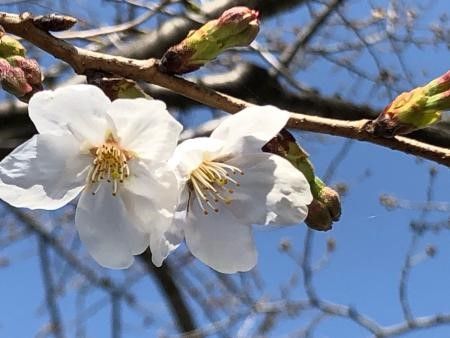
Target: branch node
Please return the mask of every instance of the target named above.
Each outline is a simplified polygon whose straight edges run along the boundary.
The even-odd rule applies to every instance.
[[[76,18],[69,16],[54,13],[50,14],[37,16],[33,18],[33,24],[38,28],[44,31],[52,31],[56,32],[63,31],[67,30],[73,27],[78,21]]]

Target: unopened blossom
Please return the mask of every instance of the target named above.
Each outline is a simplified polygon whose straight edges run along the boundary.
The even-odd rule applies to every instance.
[[[32,95],[42,89],[42,75],[39,65],[36,60],[28,58],[25,55],[26,51],[19,41],[1,32],[0,29],[0,86],[5,90],[14,95],[22,101],[27,102]]]
[[[121,99],[111,102],[98,87],[87,85],[76,85],[34,94],[29,103],[29,115],[39,133],[18,147],[0,162],[0,198],[16,207],[51,210],[60,208],[80,195],[76,212],[75,221],[80,237],[93,257],[103,266],[113,268],[125,268],[132,264],[134,255],[140,254],[150,245],[154,263],[160,266],[170,247],[164,236],[165,229],[170,225],[177,199],[175,174],[167,168],[167,160],[173,153],[182,127],[167,111],[164,103],[156,100],[136,99]]]
[[[312,200],[309,184],[303,174],[285,159],[277,155],[262,152],[261,148],[284,127],[289,117],[287,112],[271,106],[253,106],[225,119],[213,132],[209,138],[204,137],[187,140],[177,147],[170,163],[174,167],[180,181],[181,195],[176,222],[184,236],[188,247],[194,256],[218,271],[226,273],[249,270],[256,264],[257,254],[252,236],[252,224],[266,225],[271,224],[288,225],[301,223],[306,217],[308,210],[307,206]]]
[[[259,12],[244,6],[237,6],[226,10],[219,18],[209,21],[199,28],[190,32],[185,39],[176,45],[169,48],[162,57],[160,66],[160,70],[172,74],[182,74],[194,71],[216,58],[220,54],[227,49],[234,47],[247,46],[254,40],[259,31]]]
[[[0,28],[0,57],[3,58],[7,58],[9,57],[18,55],[19,56],[25,56],[26,51],[22,44],[16,39],[9,35],[4,33]]]
[[[407,134],[419,129],[423,129],[436,123],[441,120],[442,112],[450,110],[450,71],[447,72],[423,86],[415,88],[408,92],[403,92],[393,100],[373,122],[374,133],[386,137],[391,137],[401,134]]]
[[[313,165],[309,158],[309,154],[297,142],[292,134],[284,128],[272,139],[264,145],[263,150],[264,151],[279,155],[286,159],[296,168],[304,174],[310,186],[310,189],[313,196],[313,200],[308,206],[308,216],[305,220],[305,224],[312,229],[320,231],[327,231],[332,229],[333,222],[337,222],[340,218],[341,214],[341,204],[339,194],[333,189],[327,186],[320,178],[315,175],[315,170]]]

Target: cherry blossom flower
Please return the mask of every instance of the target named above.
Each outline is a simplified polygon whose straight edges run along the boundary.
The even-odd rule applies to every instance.
[[[170,162],[178,175],[181,192],[176,224],[183,233],[188,247],[194,256],[218,271],[226,273],[249,270],[256,264],[257,254],[252,236],[251,224],[267,225],[272,224],[288,225],[301,223],[306,217],[308,210],[307,206],[312,200],[309,184],[302,173],[282,157],[273,154],[262,152],[261,148],[284,127],[289,117],[289,113],[272,106],[253,106],[225,119],[213,132],[211,136],[187,140],[177,147]]]
[[[111,102],[99,88],[88,85],[76,85],[34,94],[29,103],[29,115],[39,133],[18,147],[0,162],[0,198],[15,207],[52,210],[62,207],[80,194],[76,212],[75,221],[80,237],[93,257],[103,266],[113,268],[125,268],[133,264],[133,256],[141,253],[150,245],[154,263],[159,266],[171,248],[164,237],[164,233],[171,223],[177,200],[176,177],[166,164],[175,149],[182,127],[168,112],[164,103],[156,100],[136,99],[119,99]]]

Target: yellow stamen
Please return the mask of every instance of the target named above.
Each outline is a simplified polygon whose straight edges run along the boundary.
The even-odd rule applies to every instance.
[[[188,186],[191,192],[193,192],[198,204],[204,215],[208,215],[210,210],[215,212],[219,212],[219,204],[230,205],[233,199],[231,195],[235,192],[235,188],[228,187],[231,181],[237,188],[241,185],[236,178],[232,178],[231,175],[244,174],[244,172],[238,168],[228,164],[214,161],[204,161],[191,173]]]
[[[130,170],[128,165],[128,161],[133,158],[132,153],[121,148],[118,142],[110,132],[106,138],[105,143],[100,146],[91,148],[90,153],[94,158],[87,177],[87,184],[90,186],[101,183],[105,178],[107,182],[112,183],[112,195],[116,196],[118,191],[119,183],[123,183],[126,178],[130,176]],[[99,186],[91,193],[95,194],[99,190]]]

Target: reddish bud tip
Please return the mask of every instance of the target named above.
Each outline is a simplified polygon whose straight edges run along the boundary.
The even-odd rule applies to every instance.
[[[232,23],[240,23],[245,20],[247,22],[251,22],[259,19],[259,12],[244,6],[238,6],[229,9],[224,12],[218,20],[218,24],[221,25]]]
[[[34,85],[41,84],[42,80],[42,76],[39,65],[36,60],[32,59],[28,59],[20,56],[16,56],[8,58],[8,62],[13,66],[22,69],[29,84]]]

